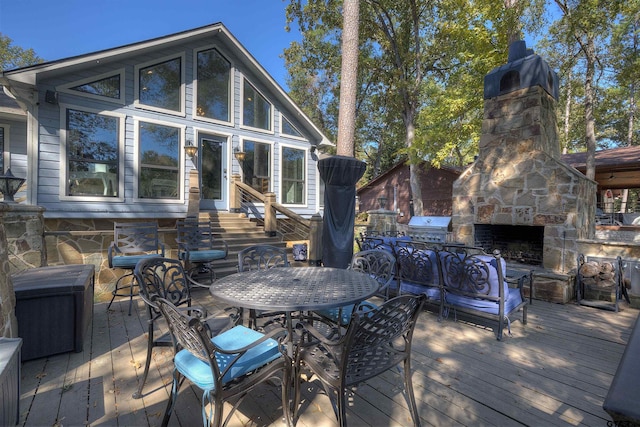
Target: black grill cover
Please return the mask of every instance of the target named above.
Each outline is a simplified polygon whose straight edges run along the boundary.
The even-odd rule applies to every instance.
[[[322,240],[323,244],[322,262],[326,267],[348,268],[353,252],[356,190],[355,185],[365,172],[366,164],[352,157],[333,156],[319,160],[318,167],[321,178],[325,184],[323,230]]]

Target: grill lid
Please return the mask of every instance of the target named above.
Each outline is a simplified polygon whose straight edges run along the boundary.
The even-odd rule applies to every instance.
[[[428,228],[447,229],[449,226],[452,217],[436,216],[414,216],[409,220],[408,226],[412,228],[419,228],[424,229]]]

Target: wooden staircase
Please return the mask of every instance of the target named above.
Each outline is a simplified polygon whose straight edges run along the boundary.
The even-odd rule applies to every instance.
[[[287,247],[287,245],[280,236],[271,237],[265,234],[264,228],[253,221],[236,213],[210,211],[212,212],[200,212],[199,216],[201,220],[210,220],[215,237],[225,241],[229,247],[229,252],[227,258],[222,260],[216,260],[213,264],[217,278],[223,277],[237,272],[237,253],[248,246],[259,244],[267,244],[280,247]],[[291,250],[289,248],[289,260],[292,261]]]

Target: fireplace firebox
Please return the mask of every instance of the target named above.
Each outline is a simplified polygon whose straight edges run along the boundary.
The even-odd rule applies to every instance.
[[[483,248],[487,253],[497,249],[501,252],[501,255],[507,262],[538,266],[543,264],[544,226],[497,225],[474,224],[474,235],[475,245]]]

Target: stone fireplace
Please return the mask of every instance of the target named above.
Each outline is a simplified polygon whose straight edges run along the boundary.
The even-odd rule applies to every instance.
[[[509,263],[520,263],[563,274],[575,269],[578,255],[578,240],[592,238],[594,230],[596,182],[588,179],[581,173],[561,161],[556,121],[557,78],[542,58],[534,54],[520,41],[510,46],[508,63],[495,69],[485,77],[484,115],[478,157],[453,185],[452,227],[454,239],[467,245],[483,246],[486,250],[500,249]]]

